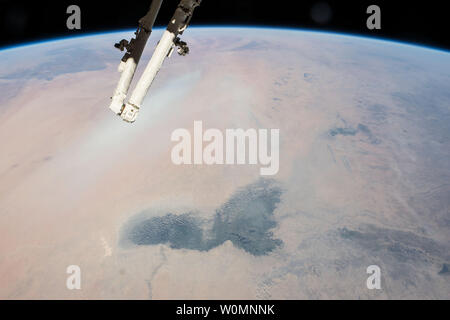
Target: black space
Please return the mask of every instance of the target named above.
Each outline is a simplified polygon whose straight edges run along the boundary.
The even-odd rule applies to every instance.
[[[203,0],[201,7],[196,10],[192,25],[246,25],[290,27],[358,34],[374,37],[387,38],[445,49],[450,49],[447,13],[442,6],[444,1],[407,1],[397,0],[393,1],[365,0],[354,1],[350,0],[291,0],[287,1],[251,0]],[[52,38],[137,27],[137,20],[145,14],[150,4],[150,0],[118,1],[95,0],[26,1],[0,0],[0,47]],[[66,8],[72,4],[80,5],[82,12],[82,31],[71,31],[66,28]],[[380,5],[382,13],[382,30],[373,31],[366,29],[367,7],[373,4]],[[166,26],[179,0],[166,0],[157,21],[157,26]],[[328,17],[320,14],[329,4]],[[314,20],[312,12],[319,12],[319,17]],[[312,9],[317,5],[316,10]]]

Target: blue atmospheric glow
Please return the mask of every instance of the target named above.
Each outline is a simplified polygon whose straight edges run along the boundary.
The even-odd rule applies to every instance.
[[[435,51],[442,53],[450,54],[450,52],[444,49],[427,46],[414,43],[399,41],[385,38],[375,37],[369,37],[356,34],[327,31],[320,31],[304,29],[272,26],[241,26],[237,25],[231,26],[197,26],[195,27],[191,26],[190,29],[240,29],[263,30],[296,31],[294,32],[307,33],[328,35],[332,35],[342,37],[357,38],[363,40],[375,41],[405,46],[409,46]],[[127,32],[134,32],[136,29],[122,29],[124,30],[119,30],[103,32],[90,33],[81,35],[55,38],[32,42],[0,48],[0,52],[38,45],[46,44],[54,42],[72,40],[98,36],[122,33]],[[155,27],[154,30],[160,30],[166,27]]]

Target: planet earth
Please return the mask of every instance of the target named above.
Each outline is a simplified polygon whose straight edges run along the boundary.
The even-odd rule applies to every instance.
[[[131,30],[26,45],[0,51],[0,278],[0,299],[450,299],[450,53],[413,45],[346,35],[284,29],[191,27],[182,36],[192,50],[186,58],[174,54],[164,65],[153,85],[134,125],[123,122],[107,108],[120,75],[116,70],[123,53],[114,49],[113,44],[134,34]],[[172,132],[181,127],[193,132],[194,121],[202,121],[204,128],[280,129],[279,172],[272,176],[260,176],[260,165],[175,165],[171,160]],[[153,32],[135,79],[141,75],[163,30],[159,29]],[[69,287],[76,266],[79,288]],[[375,275],[379,281],[379,288],[369,286]]]

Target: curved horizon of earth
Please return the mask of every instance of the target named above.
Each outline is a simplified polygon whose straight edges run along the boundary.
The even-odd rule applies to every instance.
[[[0,134],[3,138],[0,161],[0,299],[405,299],[448,299],[450,295],[450,53],[399,43],[335,34],[271,28],[191,28],[182,36],[192,50],[186,58],[175,55],[166,61],[145,101],[136,124],[125,124],[108,109],[109,100],[119,78],[117,67],[123,54],[113,47],[114,42],[130,37],[133,31],[102,34],[41,43],[0,50]],[[258,165],[175,166],[171,160],[171,132],[182,127],[192,132],[195,120],[201,120],[205,128],[280,129],[280,171],[268,180],[260,177]],[[78,265],[82,272],[82,290],[67,290],[67,266]],[[381,290],[367,289],[367,266],[378,265],[381,271]],[[134,80],[140,76],[163,30],[154,30]]]

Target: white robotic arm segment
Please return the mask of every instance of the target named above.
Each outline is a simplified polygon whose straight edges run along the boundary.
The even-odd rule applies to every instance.
[[[150,87],[162,66],[165,59],[170,56],[177,45],[179,55],[185,55],[189,53],[189,49],[186,44],[177,37],[184,32],[188,26],[192,17],[195,8],[200,5],[202,0],[181,0],[167,28],[157,46],[143,74],[137,84],[128,102],[124,102],[128,93],[129,88],[135,73],[141,55],[149,36],[155,20],[161,6],[162,0],[153,0],[151,9],[147,15],[140,22],[140,27],[136,33],[138,37],[129,43],[125,40],[123,40],[115,46],[120,49],[127,48],[128,52],[124,57],[119,67],[119,71],[123,73],[112,99],[110,108],[125,121],[131,123],[135,121],[138,115],[144,99],[147,94]],[[149,28],[142,27],[145,21],[151,24]],[[142,37],[140,32],[145,32]]]

